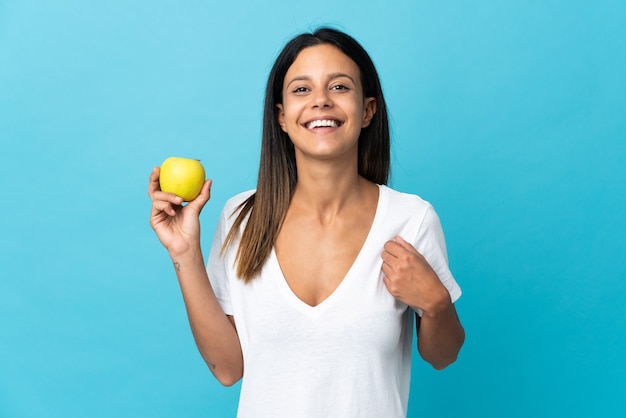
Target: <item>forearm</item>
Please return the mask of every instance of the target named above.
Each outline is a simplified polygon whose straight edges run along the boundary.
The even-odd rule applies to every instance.
[[[198,348],[203,358],[216,378],[224,385],[232,385],[240,379],[243,373],[243,361],[240,344],[235,328],[224,312],[219,304],[208,279],[201,250],[198,248],[187,251],[182,254],[171,255],[183,296],[191,329]]]
[[[462,346],[465,338],[465,332],[460,322],[455,308],[453,303],[449,302],[438,310],[433,312],[425,312],[421,318],[417,318],[418,337],[417,341],[419,353],[423,359],[431,364],[435,369],[440,370],[446,367],[455,361]]]

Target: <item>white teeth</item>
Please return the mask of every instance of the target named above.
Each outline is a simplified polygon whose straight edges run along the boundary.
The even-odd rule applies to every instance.
[[[323,127],[332,127],[334,128],[338,127],[338,122],[334,120],[315,120],[307,124],[307,128],[312,129],[312,128]]]

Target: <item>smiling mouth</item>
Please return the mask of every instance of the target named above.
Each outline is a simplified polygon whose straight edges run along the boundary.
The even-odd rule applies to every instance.
[[[310,122],[309,122],[305,125],[307,129],[311,129],[315,128],[326,127],[336,128],[340,126],[341,126],[341,122],[340,122],[336,120],[328,119],[325,119],[321,120],[314,120]]]

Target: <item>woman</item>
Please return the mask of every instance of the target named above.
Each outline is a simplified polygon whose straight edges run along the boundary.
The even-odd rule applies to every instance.
[[[404,417],[407,411],[414,316],[420,356],[439,370],[454,362],[465,338],[453,304],[461,292],[448,268],[445,242],[439,221],[432,207],[417,196],[400,193],[386,187],[389,169],[389,131],[385,104],[378,76],[370,57],[353,38],[336,30],[324,28],[294,37],[278,56],[269,77],[266,93],[260,169],[257,189],[234,196],[225,206],[217,228],[206,269],[200,245],[199,213],[210,197],[211,181],[206,182],[199,197],[183,207],[181,198],[158,190],[159,168],[151,174],[149,191],[152,201],[151,225],[173,260],[196,343],[209,368],[222,384],[231,385],[243,377],[238,417]]]

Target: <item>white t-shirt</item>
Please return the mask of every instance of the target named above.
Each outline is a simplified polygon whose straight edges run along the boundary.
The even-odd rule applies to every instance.
[[[399,235],[412,244],[427,260],[448,290],[453,302],[462,294],[449,269],[444,237],[439,220],[432,206],[417,196],[397,192],[385,186],[379,186],[380,194],[374,221],[361,251],[337,289],[319,305],[312,307],[298,298],[287,284],[273,250],[260,275],[247,284],[237,278],[234,262],[237,246],[232,244],[224,255],[220,257],[220,249],[234,219],[233,210],[253,192],[239,194],[227,202],[218,223],[207,267],[212,286],[225,313],[234,316],[244,358],[244,370],[238,412],[238,418],[317,418],[350,417],[393,418],[406,416],[410,384],[413,335],[413,311],[390,295],[383,282],[381,253],[385,242]]]

